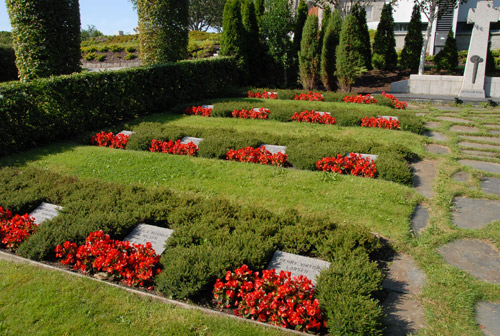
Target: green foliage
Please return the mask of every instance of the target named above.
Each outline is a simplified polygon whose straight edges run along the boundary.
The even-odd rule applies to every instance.
[[[486,66],[485,71],[486,75],[490,75],[494,74],[495,70],[495,59],[492,51],[491,50],[491,41],[489,41],[488,46],[486,60]]]
[[[415,5],[413,8],[412,14],[408,29],[408,32],[405,37],[405,43],[402,52],[401,51],[400,63],[403,68],[410,69],[415,73],[418,69],[420,60],[420,56],[423,44],[422,27],[421,17],[420,13],[420,9],[418,5]]]
[[[264,13],[264,4],[265,0],[255,0],[254,3],[256,17],[259,28],[261,27],[262,19],[262,17]]]
[[[18,71],[16,65],[16,60],[15,53],[12,47],[8,46],[4,46],[0,45],[0,82],[11,81],[18,79]]]
[[[340,36],[340,40],[336,50],[336,75],[340,85],[344,91],[350,91],[352,85],[357,77],[358,77],[365,71],[363,55],[361,54],[362,48],[362,44],[359,38],[359,25],[355,16],[351,14],[346,16],[343,21]]]
[[[103,54],[99,55],[95,58],[100,62],[104,62],[106,59],[106,55],[101,55]]]
[[[374,62],[373,64],[377,69],[388,70],[394,69],[397,65],[397,54],[395,48],[394,23],[392,11],[393,11],[391,3],[386,3],[383,7],[380,21],[378,25],[372,52],[380,56],[374,56]]]
[[[367,24],[366,16],[366,12],[365,8],[358,3],[356,3],[353,8],[351,12],[356,18],[358,20],[359,28],[359,34],[360,34],[359,38],[361,42],[361,48],[360,52],[364,60],[364,65],[367,70],[372,70],[372,61],[371,48],[370,37]]]
[[[0,46],[8,47],[12,47],[12,36],[11,32],[4,31],[0,31]]]
[[[308,16],[308,8],[306,3],[304,0],[300,0],[297,9],[295,26],[294,33],[294,37],[293,42],[295,50],[298,54],[300,52],[301,42],[303,29],[307,18]]]
[[[447,39],[443,48],[439,53],[435,55],[434,60],[435,65],[438,70],[444,69],[450,71],[454,70],[458,65],[458,54],[456,40],[453,35],[453,31],[450,29]]]
[[[132,53],[127,53],[124,58],[126,60],[131,60],[137,58],[137,55],[136,55]]]
[[[320,50],[318,26],[318,17],[314,15],[310,15],[307,19],[304,27],[301,42],[301,49],[299,55],[299,61],[300,77],[302,85],[305,89],[310,90],[314,89],[318,80],[320,61]]]
[[[97,29],[95,25],[88,25],[86,29],[81,28],[81,41],[85,41],[89,39],[98,37],[103,36],[103,33],[98,30]]]
[[[223,14],[224,6],[227,0],[189,0],[189,27],[190,31],[205,31],[212,28],[220,32],[222,28],[223,20]]]
[[[252,0],[243,0],[241,9],[242,21],[244,32],[244,39],[245,43],[241,43],[244,49],[245,60],[245,64],[244,64],[247,75],[248,82],[252,84],[263,83],[264,81],[262,70],[262,60],[264,56],[264,51],[259,38],[259,29],[255,12],[254,4]]]
[[[109,51],[109,47],[107,46],[103,46],[99,48],[98,51],[101,52],[107,52]]]
[[[4,98],[0,100],[0,117],[10,122],[0,124],[0,156],[59,139],[64,139],[77,135],[86,130],[90,130],[115,124],[120,121],[152,113],[164,112],[166,107],[184,101],[216,96],[226,88],[236,83],[239,75],[234,58],[219,58],[214,60],[189,61],[152,67],[136,68],[113,72],[89,73],[38,80],[28,84],[13,84],[0,87],[0,93]]]
[[[109,47],[111,51],[115,53],[118,52],[122,52],[125,48],[123,46],[119,45],[110,45]]]
[[[330,16],[330,17],[325,28],[325,33],[323,41],[321,56],[321,78],[323,84],[327,90],[334,91],[337,89],[337,85],[335,77],[336,63],[336,48],[339,44],[339,40],[342,23],[341,14],[339,10],[335,10]]]
[[[67,0],[55,1],[49,0],[27,1],[7,0],[6,2],[13,30],[12,32],[14,49],[16,54],[16,64],[19,70],[19,76],[22,82],[54,75],[67,74],[80,71],[80,16],[78,0]]]
[[[240,59],[244,56],[244,29],[241,16],[241,5],[240,0],[228,0],[224,8],[223,33],[221,43],[220,55],[235,56]]]
[[[136,52],[136,48],[134,47],[130,46],[125,49],[125,50],[130,53],[132,53]]]
[[[84,56],[84,59],[88,61],[96,60],[95,59],[99,56],[94,52],[90,52]]]
[[[189,0],[137,0],[137,9],[139,20],[140,52],[141,58],[145,65],[152,65],[178,61],[187,57],[188,35],[188,14]]]
[[[320,49],[323,44],[323,40],[326,28],[331,14],[331,10],[329,6],[323,10],[323,17],[321,21],[321,29],[317,28],[319,29],[319,39]]]

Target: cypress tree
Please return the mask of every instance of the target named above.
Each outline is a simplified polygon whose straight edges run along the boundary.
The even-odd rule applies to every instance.
[[[356,3],[353,8],[352,13],[356,18],[358,20],[359,24],[360,39],[362,44],[361,54],[362,54],[365,61],[365,66],[368,70],[372,70],[372,59],[371,50],[370,37],[367,24],[366,16],[366,12],[365,8]]]
[[[221,40],[221,45],[220,54],[224,56],[235,56],[242,57],[244,50],[243,44],[244,38],[244,29],[242,24],[240,0],[228,0],[224,8],[223,21],[223,32]]]
[[[78,0],[33,0],[29,1],[7,0],[6,2],[12,27],[13,45],[16,56],[16,64],[19,71],[19,78],[24,81],[56,75],[67,74],[80,71],[80,60],[81,56],[80,45],[80,13]]]
[[[294,38],[293,40],[295,49],[297,53],[300,51],[302,35],[303,30],[306,20],[308,16],[308,10],[306,2],[304,0],[300,0],[299,4],[297,8],[296,21],[296,23],[294,31]]]
[[[305,89],[312,90],[315,86],[316,82],[318,79],[318,75],[320,56],[320,54],[318,24],[318,17],[315,15],[309,15],[304,26],[301,43],[301,49],[299,55],[299,68],[301,83]]]
[[[360,76],[366,69],[364,66],[364,59],[361,54],[362,47],[359,38],[359,25],[355,16],[351,14],[346,16],[343,21],[340,35],[339,44],[336,50],[336,75],[340,85],[344,91],[350,91],[352,84],[354,84],[356,78]]]
[[[408,29],[408,33],[405,37],[405,42],[404,47],[401,53],[401,61],[400,63],[403,68],[410,69],[414,72],[418,70],[421,52],[423,44],[422,27],[421,17],[420,10],[419,6],[415,4],[413,8],[412,14]]]
[[[331,14],[331,12],[330,7],[328,7],[324,9],[323,13],[323,17],[321,23],[321,28],[319,31],[319,37],[320,49],[323,43],[323,40],[326,28],[328,24],[329,18]]]
[[[443,69],[451,71],[455,69],[458,65],[458,52],[457,48],[456,41],[453,35],[453,32],[450,28],[445,45],[441,51],[434,57],[434,61],[437,69],[439,70]]]
[[[375,36],[373,51],[374,52],[373,59],[373,66],[378,69],[387,70],[395,68],[397,64],[397,54],[395,48],[394,25],[392,11],[392,5],[389,3],[384,5],[382,10],[380,22],[379,22]]]
[[[242,23],[244,30],[245,43],[243,45],[244,49],[245,63],[246,71],[248,75],[248,79],[251,84],[255,84],[256,82],[261,76],[259,63],[261,62],[263,55],[262,48],[259,39],[259,30],[256,17],[254,4],[252,0],[243,0],[241,12],[242,18]]]
[[[336,90],[337,86],[335,78],[336,62],[336,49],[339,43],[339,40],[342,23],[341,14],[339,10],[335,10],[330,16],[325,31],[322,48],[321,59],[321,76],[322,82],[326,89],[332,91]]]
[[[262,21],[262,17],[264,13],[264,0],[255,0],[255,5],[254,3],[256,17],[258,26],[259,28],[260,29]]]

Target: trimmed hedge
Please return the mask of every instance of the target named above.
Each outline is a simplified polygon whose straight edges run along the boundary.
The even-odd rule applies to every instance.
[[[149,67],[128,69],[114,72],[103,72],[69,75],[37,80],[30,83],[14,83],[0,88],[0,112],[0,118],[6,122],[0,123],[0,156],[20,151],[35,146],[77,135],[82,132],[116,124],[123,120],[131,119],[141,115],[163,112],[180,102],[223,95],[224,90],[237,83],[239,75],[234,58],[219,58],[211,60],[189,61]]]
[[[11,47],[5,47],[0,45],[0,82],[11,81],[18,80],[18,71],[15,62],[16,59],[14,51]]]
[[[122,239],[139,223],[143,222],[173,229],[174,233],[168,241],[167,248],[161,260],[163,271],[156,279],[156,285],[165,295],[183,299],[194,299],[200,302],[209,297],[216,279],[223,277],[226,271],[239,267],[244,263],[256,270],[265,268],[276,249],[324,259],[332,262],[332,267],[321,275],[318,288],[324,311],[332,321],[330,331],[348,330],[358,334],[376,334],[375,326],[379,326],[381,311],[371,296],[380,286],[381,279],[380,272],[368,257],[370,253],[381,248],[380,242],[364,228],[353,226],[339,227],[328,218],[299,216],[294,210],[278,215],[260,208],[236,205],[225,200],[176,194],[164,188],[147,188],[140,186],[126,186],[99,181],[82,180],[31,167],[21,171],[17,168],[4,168],[0,170],[0,206],[11,209],[14,213],[23,213],[31,211],[43,201],[55,203],[65,208],[60,215],[40,226],[37,232],[21,245],[16,253],[34,259],[53,260],[55,246],[67,240],[82,243],[90,232],[100,229],[110,234],[113,239]]]

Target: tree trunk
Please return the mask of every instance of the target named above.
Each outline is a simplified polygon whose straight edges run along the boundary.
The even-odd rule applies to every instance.
[[[420,57],[420,62],[418,71],[418,75],[422,75],[424,74],[425,62],[426,53],[429,40],[432,30],[434,21],[437,17],[436,12],[436,7],[437,1],[434,1],[430,8],[428,20],[428,24],[426,32],[426,36],[423,42],[423,44]]]

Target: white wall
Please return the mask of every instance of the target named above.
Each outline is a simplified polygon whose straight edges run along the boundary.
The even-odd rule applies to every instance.
[[[393,4],[394,10],[393,14],[394,20],[394,22],[409,22],[411,18],[412,10],[413,10],[414,2],[413,0],[398,0],[394,6]],[[429,22],[424,14],[421,14],[421,19],[423,23]],[[475,0],[470,0],[473,1]]]
[[[467,20],[468,13],[470,8],[476,8],[478,0],[470,0],[465,3],[466,4],[462,4],[459,6],[459,10],[458,21],[464,22],[468,21]],[[500,7],[500,0],[494,0],[494,7]]]

